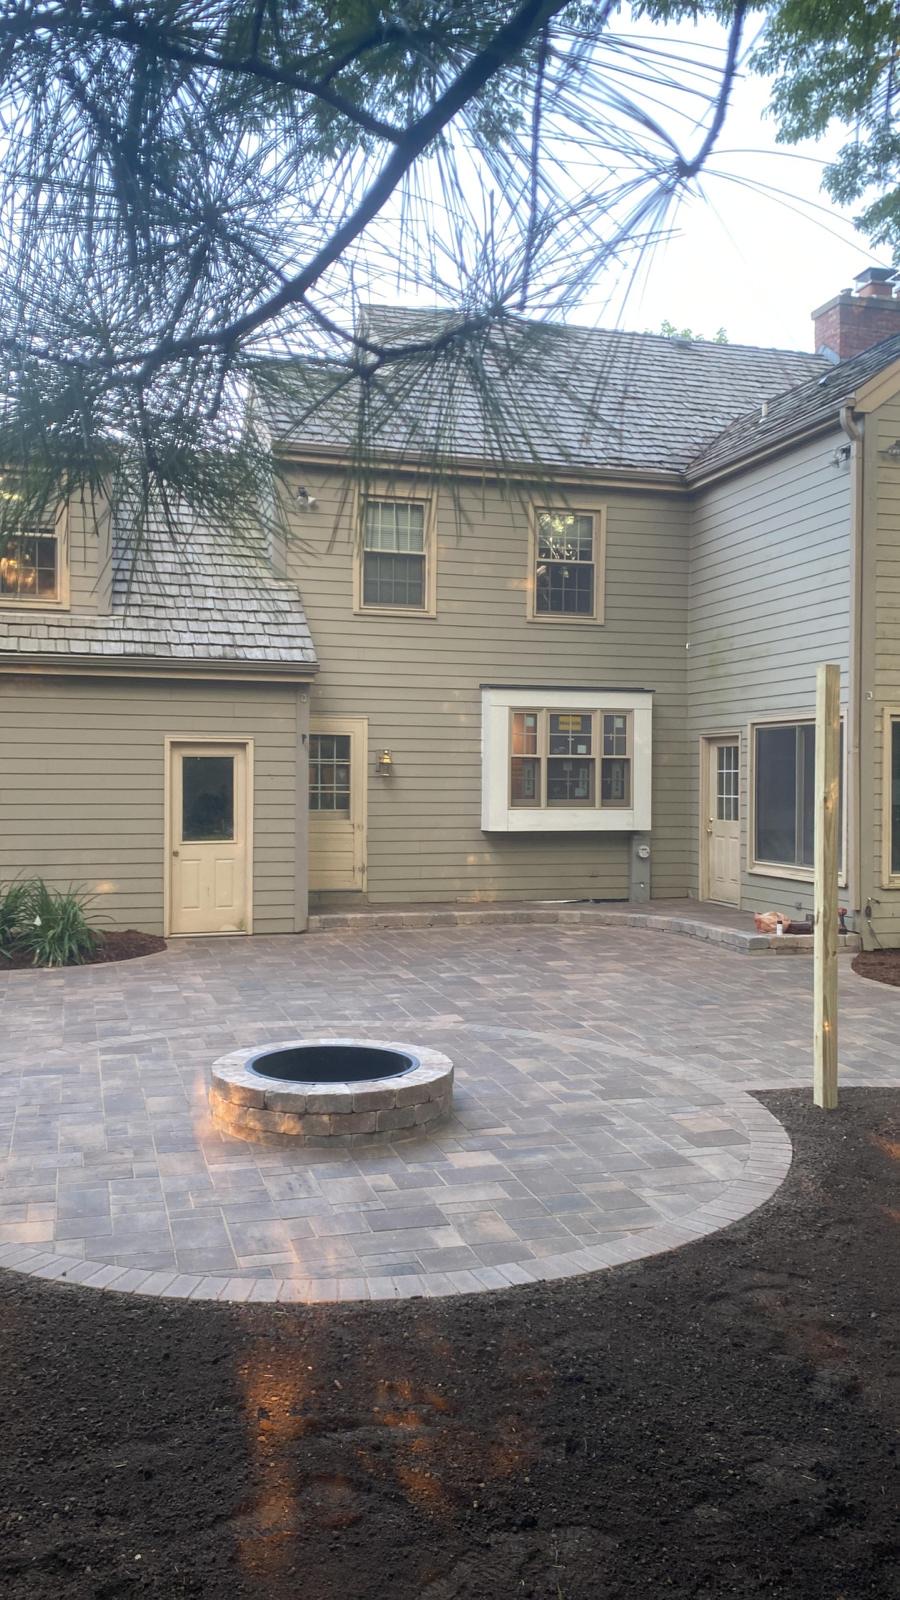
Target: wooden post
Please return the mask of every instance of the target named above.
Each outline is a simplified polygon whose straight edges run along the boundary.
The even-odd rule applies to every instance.
[[[817,672],[815,767],[814,889],[815,895],[814,950],[814,1103],[829,1110],[838,1106],[838,1028],[837,1001],[839,754],[840,742],[840,668],[835,665],[819,665]]]

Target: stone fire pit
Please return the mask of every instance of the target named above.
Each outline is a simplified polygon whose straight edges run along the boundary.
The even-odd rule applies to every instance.
[[[209,1099],[214,1120],[233,1135],[257,1142],[319,1144],[338,1140],[345,1145],[392,1139],[433,1127],[449,1116],[454,1068],[450,1060],[440,1052],[400,1043],[348,1038],[312,1038],[271,1043],[220,1057],[213,1065]]]

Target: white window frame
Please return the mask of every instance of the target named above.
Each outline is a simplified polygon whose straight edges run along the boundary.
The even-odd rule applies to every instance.
[[[900,727],[900,705],[885,705],[882,716],[882,757],[881,761],[882,787],[881,817],[882,821],[881,862],[881,888],[900,890],[900,873],[892,872],[892,730],[895,723]]]
[[[527,616],[529,621],[545,624],[592,626],[602,625],[605,620],[605,584],[607,529],[607,506],[562,505],[543,501],[531,504],[529,519],[529,567],[526,586]],[[594,581],[592,613],[588,614],[539,612],[537,608],[538,518],[541,513],[591,517],[593,526]]]
[[[400,490],[393,486],[383,490],[378,486],[370,486],[365,493],[358,491],[355,498],[354,525],[356,536],[356,547],[353,566],[353,609],[355,614],[366,616],[385,616],[397,619],[405,617],[414,619],[435,618],[437,613],[437,582],[436,495]],[[370,501],[420,504],[424,509],[424,607],[372,605],[364,603],[365,523],[366,504]]]
[[[814,867],[773,863],[756,859],[756,730],[761,727],[815,725],[815,713],[788,712],[757,716],[747,726],[748,753],[747,764],[747,800],[746,811],[748,827],[746,849],[747,871],[755,876],[776,878],[813,884],[815,875]],[[848,824],[846,715],[843,706],[840,713],[840,724],[844,734],[841,779],[843,797],[839,885],[846,888],[847,832]]]
[[[488,832],[520,833],[621,832],[647,831],[651,828],[652,696],[648,691],[624,691],[486,687],[482,689],[482,830]],[[511,712],[515,710],[546,712],[625,713],[631,718],[631,806],[599,805],[514,807],[510,804]]]
[[[36,535],[42,533],[45,538],[51,531],[56,540],[57,552],[57,591],[55,596],[23,596],[0,594],[0,608],[7,609],[51,610],[68,609],[70,596],[69,589],[68,503],[63,501],[58,505],[52,527],[49,522],[44,530],[32,530]],[[23,536],[28,537],[29,533],[25,531]]]

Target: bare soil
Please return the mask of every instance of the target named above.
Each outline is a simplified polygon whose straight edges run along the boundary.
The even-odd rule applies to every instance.
[[[882,951],[862,952],[855,956],[852,962],[852,969],[861,976],[890,985],[900,987],[900,949],[891,949]]]
[[[853,1089],[833,1114],[817,1111],[800,1091],[760,1097],[789,1127],[797,1155],[789,1178],[772,1202],[738,1225],[667,1256],[577,1280],[474,1297],[345,1307],[242,1307],[145,1300],[0,1274],[0,1589],[6,1600],[180,1600],[689,1600],[896,1600],[898,1564],[898,1427],[900,1423],[900,1094]]]
[[[80,965],[89,965],[131,960],[148,955],[158,953],[166,948],[166,941],[162,937],[131,929],[100,934],[95,949]],[[0,973],[10,970],[34,970],[33,958],[28,953],[18,953],[9,958],[0,958]]]

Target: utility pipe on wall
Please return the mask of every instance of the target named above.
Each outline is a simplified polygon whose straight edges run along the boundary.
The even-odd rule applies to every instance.
[[[840,409],[840,425],[850,441],[851,484],[850,489],[850,567],[849,672],[847,718],[847,773],[848,903],[858,913],[862,907],[860,832],[862,668],[863,452],[863,423],[855,418],[852,396]]]

